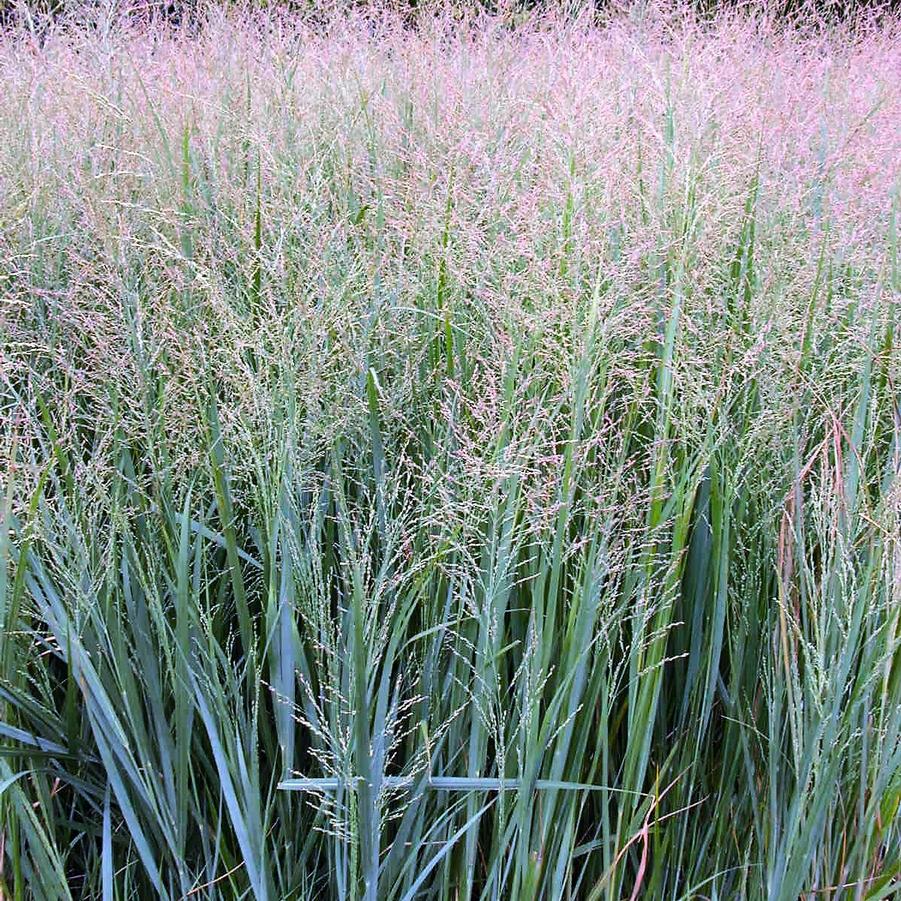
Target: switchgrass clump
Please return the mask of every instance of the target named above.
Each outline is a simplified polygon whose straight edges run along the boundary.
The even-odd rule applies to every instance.
[[[749,9],[700,21],[684,10],[635,5],[598,18],[568,10],[514,17],[461,7],[401,19],[383,9],[289,14],[208,7],[181,30],[110,8],[36,32],[27,18],[0,35],[0,457],[0,898],[510,899],[889,899],[901,879],[901,441],[898,226],[901,155],[901,32],[895,17],[802,27]]]

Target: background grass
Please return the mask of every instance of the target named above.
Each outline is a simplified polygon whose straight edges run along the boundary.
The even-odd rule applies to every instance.
[[[5,898],[665,899],[888,899],[899,889],[901,766],[901,439],[897,334],[901,44],[897,20],[792,31],[766,15],[726,14],[702,27],[687,13],[632,5],[601,26],[570,12],[510,22],[464,10],[422,16],[415,31],[374,10],[311,25],[304,17],[210,10],[196,35],[139,25],[107,9],[92,28],[53,28],[37,43],[24,25],[0,36],[0,452],[3,462],[0,592],[0,895]]]

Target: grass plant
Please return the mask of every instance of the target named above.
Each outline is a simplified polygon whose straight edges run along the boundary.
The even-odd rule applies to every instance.
[[[600,18],[565,9],[516,18],[458,6],[421,13],[413,25],[372,7],[319,16],[209,7],[192,29],[136,21],[114,6],[37,34],[27,20],[0,34],[0,897],[7,899],[392,899],[881,901],[901,891],[901,356],[898,351],[901,32],[895,17],[828,25],[776,21],[764,7],[697,20],[686,9],[633,4]]]

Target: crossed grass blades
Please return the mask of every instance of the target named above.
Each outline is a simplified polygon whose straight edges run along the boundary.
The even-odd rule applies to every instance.
[[[758,11],[698,22],[680,10],[632,6],[599,21],[569,11],[511,21],[463,9],[421,15],[413,29],[374,9],[318,19],[212,9],[190,34],[102,11],[92,28],[59,21],[35,41],[26,22],[0,37],[0,303],[3,484],[0,583],[0,894],[5,898],[632,899],[886,899],[899,890],[901,751],[898,233],[901,108],[901,42],[896,19],[797,29]]]

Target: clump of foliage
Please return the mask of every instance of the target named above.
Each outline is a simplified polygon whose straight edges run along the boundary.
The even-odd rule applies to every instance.
[[[384,8],[318,16],[208,9],[192,32],[109,12],[97,28],[14,26],[0,37],[0,518],[0,895],[5,898],[665,899],[888,899],[899,889],[901,775],[901,415],[897,337],[901,34],[894,18],[799,30],[762,12],[724,13],[700,23],[689,11],[633,6],[603,19],[557,10],[517,21],[472,10],[421,15],[414,30]]]

